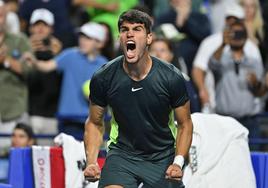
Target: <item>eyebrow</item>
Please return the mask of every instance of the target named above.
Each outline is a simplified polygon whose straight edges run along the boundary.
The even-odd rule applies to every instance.
[[[135,26],[131,29],[135,29],[139,28],[143,29],[145,28],[141,25],[136,25],[138,26]],[[128,29],[129,31],[130,27],[126,26],[122,26],[121,25],[120,30],[123,29]]]

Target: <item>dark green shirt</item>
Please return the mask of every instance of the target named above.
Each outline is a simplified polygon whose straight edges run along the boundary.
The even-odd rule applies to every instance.
[[[126,73],[123,68],[123,56],[120,56],[107,64],[97,71],[91,80],[90,91],[90,101],[102,107],[109,105],[112,109],[113,115],[111,132],[110,137],[110,149],[119,149],[133,155],[138,155],[143,158],[156,159],[164,157],[163,155],[170,155],[170,151],[174,153],[174,148],[176,133],[176,129],[172,112],[172,109],[183,105],[188,101],[188,97],[183,77],[178,69],[176,69],[173,65],[165,63],[156,58],[152,57],[153,62],[151,70],[143,80],[139,81],[133,81]]]

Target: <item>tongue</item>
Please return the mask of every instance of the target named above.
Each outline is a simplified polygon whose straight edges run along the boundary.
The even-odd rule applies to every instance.
[[[127,57],[130,58],[134,58],[135,56],[135,51],[133,50],[128,49],[127,52]]]

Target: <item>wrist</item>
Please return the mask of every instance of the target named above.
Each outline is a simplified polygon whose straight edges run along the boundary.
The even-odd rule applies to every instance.
[[[178,165],[182,170],[184,163],[184,157],[182,155],[178,155],[176,156],[175,157],[173,163],[174,164]]]
[[[7,69],[11,68],[10,67],[10,62],[7,60],[5,60],[3,64],[3,66]]]

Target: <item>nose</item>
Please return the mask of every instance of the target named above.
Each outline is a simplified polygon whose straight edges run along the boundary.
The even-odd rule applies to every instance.
[[[128,38],[133,36],[133,32],[130,30],[128,31],[127,32],[127,36]]]

